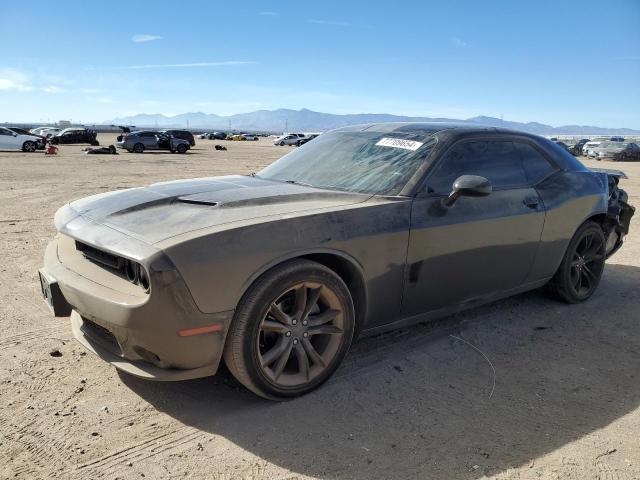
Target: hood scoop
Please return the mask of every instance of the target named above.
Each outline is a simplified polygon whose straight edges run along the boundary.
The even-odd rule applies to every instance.
[[[180,203],[188,204],[193,205],[197,205],[210,206],[214,207],[218,205],[218,202],[213,201],[204,199],[193,198],[185,197],[178,197],[176,201]]]

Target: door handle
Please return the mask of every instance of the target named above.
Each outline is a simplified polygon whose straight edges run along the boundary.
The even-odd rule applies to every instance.
[[[539,203],[539,199],[537,197],[529,196],[531,197],[527,197],[523,200],[523,204],[532,209],[536,209],[538,207]]]

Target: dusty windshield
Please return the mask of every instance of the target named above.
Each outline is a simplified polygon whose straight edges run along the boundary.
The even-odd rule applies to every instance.
[[[398,193],[425,160],[435,141],[433,137],[418,137],[414,134],[403,132],[385,132],[336,131],[324,134],[291,152],[258,173],[259,177],[273,180],[294,182],[322,188],[364,193],[393,195]]]

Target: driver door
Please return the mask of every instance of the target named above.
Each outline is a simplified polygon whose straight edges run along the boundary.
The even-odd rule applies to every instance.
[[[523,285],[533,264],[543,228],[545,214],[542,201],[527,179],[518,149],[509,138],[498,140],[485,138],[459,140],[446,151],[427,179],[424,190],[413,200],[403,310],[404,317],[460,306],[497,295]],[[460,197],[450,208],[443,204],[455,179],[462,175],[479,175],[489,179],[494,191],[485,197]]]

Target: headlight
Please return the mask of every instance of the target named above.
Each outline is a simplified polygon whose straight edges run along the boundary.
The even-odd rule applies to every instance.
[[[150,285],[148,274],[147,274],[145,269],[141,265],[134,261],[125,258],[124,262],[124,266],[123,270],[126,277],[130,282],[140,286],[147,292],[149,291]]]

